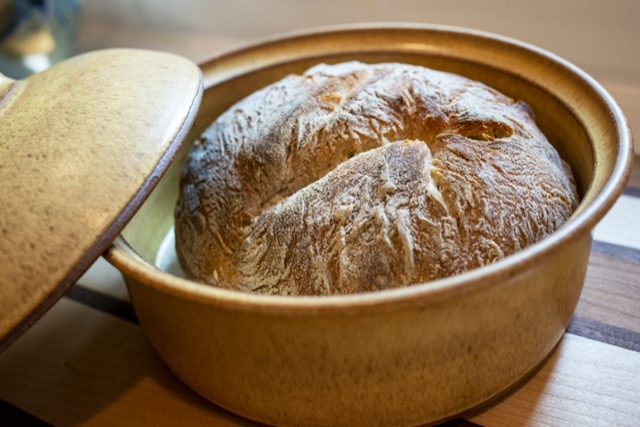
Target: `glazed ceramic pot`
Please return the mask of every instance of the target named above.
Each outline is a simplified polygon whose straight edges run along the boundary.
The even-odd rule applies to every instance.
[[[620,109],[602,87],[578,68],[543,50],[503,37],[462,29],[417,25],[367,25],[311,31],[273,39],[211,59],[200,66],[204,84],[202,102],[189,135],[164,177],[105,254],[106,258],[122,272],[143,329],[165,363],[190,387],[216,404],[254,420],[277,425],[414,425],[441,421],[487,403],[514,387],[546,359],[564,332],[580,296],[589,259],[592,230],[621,193],[632,166],[631,135]],[[210,287],[184,279],[172,269],[171,236],[180,171],[192,142],[215,118],[241,98],[270,83],[321,62],[334,63],[349,60],[369,62],[393,61],[423,65],[476,79],[532,106],[539,126],[573,169],[582,203],[561,229],[538,243],[493,264],[452,277],[404,288],[361,294],[321,297],[284,297],[256,295]],[[182,115],[190,117],[190,102]]]

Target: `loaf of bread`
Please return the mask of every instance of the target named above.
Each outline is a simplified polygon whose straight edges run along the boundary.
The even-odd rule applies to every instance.
[[[452,74],[400,63],[368,64],[350,62],[334,65],[317,65],[301,75],[291,75],[245,98],[221,115],[194,145],[182,175],[180,196],[175,213],[176,249],[181,266],[189,278],[220,287],[267,294],[288,295],[323,295],[365,292],[419,284],[489,264],[544,238],[567,220],[579,202],[570,169],[535,124],[531,109],[480,83]]]

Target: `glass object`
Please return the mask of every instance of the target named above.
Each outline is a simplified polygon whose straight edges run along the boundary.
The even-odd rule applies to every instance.
[[[44,70],[52,64],[73,54],[80,5],[78,0],[0,0],[0,73],[14,79],[20,79],[30,74]]]

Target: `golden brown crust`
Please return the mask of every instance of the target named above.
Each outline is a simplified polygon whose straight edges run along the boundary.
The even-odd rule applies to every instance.
[[[194,146],[184,170],[176,213],[176,250],[186,276],[221,287],[279,295],[322,295],[361,292],[409,285],[444,277],[493,262],[542,239],[563,224],[576,206],[578,199],[570,170],[535,125],[530,109],[479,83],[451,74],[403,64],[368,65],[354,62],[332,66],[318,65],[301,76],[290,76],[242,100],[215,121]]]

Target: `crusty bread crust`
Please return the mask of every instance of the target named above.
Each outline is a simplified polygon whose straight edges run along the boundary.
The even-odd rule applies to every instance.
[[[355,293],[406,286],[445,277],[491,263],[544,238],[567,220],[579,202],[571,171],[536,126],[530,108],[482,84],[456,75],[404,64],[366,64],[351,62],[332,66],[319,64],[302,75],[289,76],[238,102],[211,125],[194,145],[182,175],[180,196],[175,213],[176,247],[179,260],[187,277],[221,287],[268,294],[291,295],[321,295]]]

